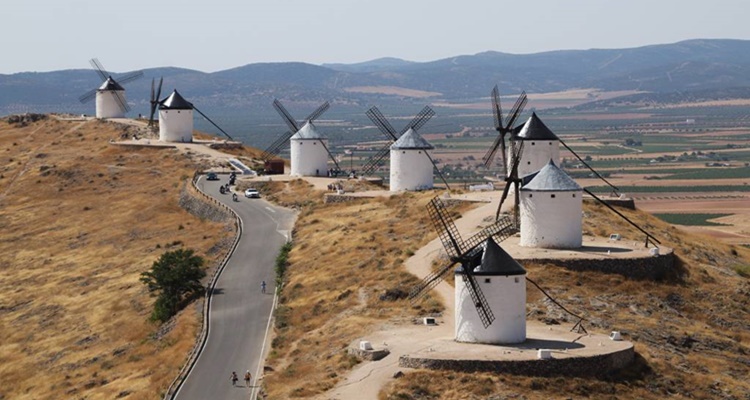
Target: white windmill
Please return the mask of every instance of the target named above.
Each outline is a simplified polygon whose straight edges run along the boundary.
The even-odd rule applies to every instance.
[[[522,177],[540,170],[543,167],[551,160],[555,163],[559,165],[560,155],[559,146],[560,142],[559,138],[539,119],[534,112],[519,130],[515,132],[511,135],[511,142],[510,151],[523,142],[524,150],[520,154],[521,159],[518,165],[518,175]],[[513,160],[512,153],[509,152],[507,158],[512,161]],[[512,168],[512,164],[507,165],[508,170]]]
[[[335,171],[341,171],[336,159],[330,152],[327,145],[328,139],[318,131],[313,122],[325,112],[330,106],[328,102],[323,103],[300,124],[283,106],[277,99],[272,104],[287,125],[289,130],[277,138],[264,152],[260,158],[265,162],[269,162],[288,141],[290,146],[290,175],[295,176],[325,176],[328,169],[327,159],[331,159],[335,166]]]
[[[433,173],[435,169],[448,189],[448,183],[440,172],[428,151],[435,148],[419,134],[418,130],[434,115],[434,111],[427,106],[413,118],[411,122],[404,127],[402,131],[397,133],[390,123],[376,107],[372,107],[366,114],[387,138],[387,143],[364,164],[362,171],[362,175],[368,175],[374,172],[380,165],[385,156],[390,155],[390,191],[415,190],[433,188]]]
[[[505,216],[489,227],[475,234],[466,241],[462,239],[451,217],[440,198],[436,197],[430,201],[427,208],[434,226],[450,260],[448,264],[429,275],[418,285],[412,289],[409,295],[410,299],[416,300],[438,284],[457,264],[455,286],[455,340],[462,342],[487,343],[501,344],[519,343],[526,340],[525,306],[526,300],[526,271],[503,250],[496,244],[506,239],[517,232],[512,220]]]
[[[582,202],[583,188],[579,185],[568,175],[549,160],[547,164],[536,173],[525,177],[524,182],[520,189],[520,221],[521,227],[520,246],[533,247],[564,249],[580,248],[582,244]]]
[[[131,110],[126,100],[124,87],[122,85],[137,79],[143,76],[143,71],[136,71],[122,76],[115,80],[110,73],[106,71],[98,60],[94,58],[89,61],[92,67],[103,81],[101,85],[79,97],[80,103],[85,103],[95,98],[96,111],[95,112],[96,118],[124,118],[126,113]]]
[[[159,133],[159,140],[165,142],[175,142],[188,143],[193,141],[194,119],[194,111],[197,112],[232,141],[232,137],[196,107],[185,99],[176,89],[165,99],[160,100],[161,91],[163,82],[163,77],[159,82],[157,90],[154,79],[152,80],[150,104],[151,104],[151,110],[148,125],[153,128],[156,124],[155,116],[158,109]]]

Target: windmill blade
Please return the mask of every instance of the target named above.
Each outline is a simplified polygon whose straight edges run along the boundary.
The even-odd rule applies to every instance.
[[[231,136],[220,127],[213,121],[196,107],[193,104],[193,109],[197,112],[202,116],[210,123],[220,131],[231,140],[234,140]]]
[[[160,97],[163,81],[163,77],[159,80],[158,90],[155,91],[155,81],[156,80],[152,79],[150,107],[149,127],[154,125],[154,117],[157,109],[160,103],[159,99]]]
[[[595,170],[587,163],[574,151],[561,139],[558,138],[560,143],[570,152],[582,163],[600,179],[613,189],[614,193],[618,195],[619,189],[608,181]]]
[[[399,138],[404,133],[410,128],[417,131],[429,121],[435,113],[429,106],[425,106],[412,120],[409,124],[405,126],[399,134]]]
[[[110,74],[110,73],[106,71],[100,62],[96,58],[92,58],[89,62],[92,67],[99,75],[102,80],[105,81],[109,78]]]
[[[287,131],[280,136],[262,153],[261,158],[264,162],[269,160],[277,154],[278,154],[282,146],[287,143],[290,138],[295,134],[291,131]]]
[[[487,153],[482,157],[483,164],[485,168],[490,168],[491,164],[502,141],[504,141],[504,135],[499,133],[491,147],[489,148]]]
[[[508,195],[511,184],[520,182],[518,175],[518,169],[524,144],[521,140],[516,146],[516,148],[513,154],[513,164],[510,170],[506,175],[506,186],[505,188],[496,212],[496,219],[498,219],[501,211],[502,206]],[[518,185],[516,185],[516,193],[518,193]],[[516,202],[518,202],[518,197],[516,194]],[[514,207],[514,213],[515,211],[515,205]]]
[[[415,302],[421,298],[427,293],[441,282],[446,274],[453,269],[455,262],[451,262],[438,270],[434,271],[429,274],[410,290],[408,297],[410,301]]]
[[[496,211],[496,220],[500,218],[500,213],[503,205],[509,193],[510,187],[513,181],[507,180],[506,185],[504,189],[501,197],[500,202]]]
[[[512,220],[506,216],[498,219],[491,225],[483,229],[466,240],[464,244],[465,248],[467,248],[469,252],[475,249],[486,241],[489,237],[493,237],[497,243],[502,242],[518,232],[518,231]]]
[[[144,75],[143,71],[134,71],[117,79],[117,82],[122,85],[131,82],[140,78],[144,76]]]
[[[280,115],[291,131],[295,133],[299,131],[300,127],[295,119],[291,115],[276,98],[273,102],[273,106]]]
[[[473,301],[484,328],[487,328],[493,322],[495,318],[486,299],[470,269],[465,267],[462,277],[469,291],[471,299]]]
[[[85,103],[92,100],[96,96],[97,90],[98,89],[92,89],[81,96],[80,95],[79,100],[81,103]]]
[[[439,197],[433,197],[426,207],[431,220],[446,251],[451,260],[455,260],[464,253],[465,247],[464,243],[453,220],[447,212],[444,204]]]
[[[336,167],[336,170],[340,171],[341,170],[339,165],[337,161],[323,141],[321,140],[320,142],[328,154],[330,159],[332,160]]]
[[[130,111],[130,108],[127,103],[123,95],[120,91],[112,91],[111,93],[115,98],[117,102],[119,107],[123,113],[126,113]]]
[[[426,150],[425,149],[424,153],[430,161],[432,164],[435,170],[443,182],[446,185],[446,189],[450,190],[450,187],[447,181],[438,167],[435,162]]]
[[[494,119],[495,129],[499,131],[503,128],[502,123],[503,118],[502,117],[502,109],[499,94],[498,86],[496,84],[491,93],[492,109],[493,117]]]
[[[362,175],[369,175],[373,173],[377,168],[382,160],[390,153],[390,149],[391,143],[388,143],[369,159],[362,167]]]
[[[527,96],[525,91],[523,91],[517,100],[510,112],[506,118],[505,128],[506,132],[512,130],[513,126],[525,107],[528,101]]]
[[[592,196],[595,200],[604,205],[623,219],[640,231],[646,235],[646,246],[648,245],[648,241],[651,240],[657,244],[661,244],[661,242],[648,232],[632,221],[609,204],[604,201],[595,195],[590,191],[584,188],[583,191]]]
[[[304,121],[309,122],[311,122],[317,119],[326,111],[330,108],[330,105],[328,101],[326,101],[308,116]]]
[[[365,113],[370,119],[380,130],[388,139],[397,140],[398,138],[396,131],[386,118],[383,115],[377,107],[373,106]]]

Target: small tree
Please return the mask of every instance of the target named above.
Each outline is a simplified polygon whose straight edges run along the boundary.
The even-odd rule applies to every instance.
[[[194,254],[193,250],[178,249],[180,250],[165,252],[159,259],[153,263],[151,270],[141,274],[141,281],[146,284],[151,293],[158,292],[158,297],[156,301],[151,319],[165,322],[179,311],[184,305],[187,300],[200,293],[204,289],[200,281],[206,274],[202,268],[204,264],[203,258]]]

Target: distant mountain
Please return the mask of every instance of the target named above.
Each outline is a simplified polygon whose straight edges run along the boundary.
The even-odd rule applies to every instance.
[[[338,71],[347,72],[363,73],[383,71],[389,69],[397,68],[414,64],[414,62],[400,59],[398,58],[386,57],[369,61],[351,64],[324,64],[321,66]]]
[[[487,97],[493,85],[499,84],[503,93],[560,91],[577,88],[597,88],[605,90],[635,90],[657,93],[721,90],[738,87],[750,87],[750,40],[690,40],[677,43],[626,49],[565,50],[521,55],[490,51],[472,55],[464,55],[427,62],[415,62],[394,58],[382,58],[361,63],[314,65],[303,63],[258,63],[212,73],[176,68],[160,68],[145,70],[146,78],[126,85],[128,100],[136,113],[147,113],[151,78],[164,77],[165,95],[175,87],[189,100],[205,110],[213,110],[229,115],[248,113],[262,115],[273,113],[269,103],[276,97],[304,109],[323,100],[330,100],[335,105],[360,111],[371,104],[421,104],[427,101],[476,101]],[[66,70],[43,73],[22,73],[0,76],[0,115],[25,111],[93,113],[93,103],[81,105],[77,97],[102,83],[92,70]],[[431,92],[428,100],[414,93]]]

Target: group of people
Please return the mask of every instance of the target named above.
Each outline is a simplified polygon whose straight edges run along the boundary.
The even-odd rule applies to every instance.
[[[250,382],[252,378],[252,377],[249,370],[247,370],[244,376],[245,385],[246,387],[250,387]],[[237,374],[234,370],[231,374],[230,378],[233,386],[237,386],[238,378]]]
[[[331,183],[327,185],[327,187],[329,191],[334,191],[343,190],[343,186],[341,182],[340,181],[336,181],[338,182]]]

